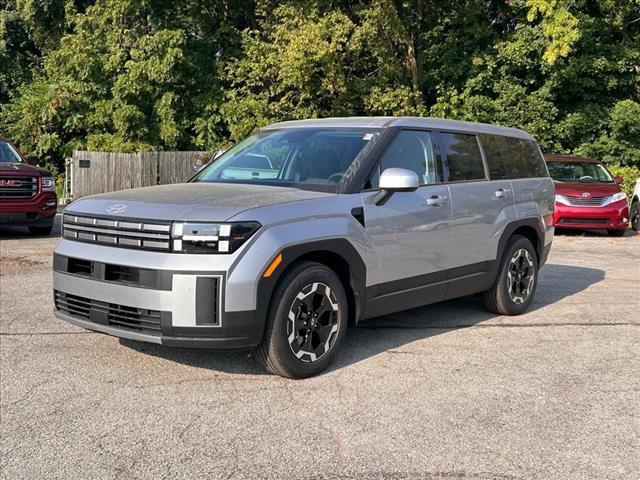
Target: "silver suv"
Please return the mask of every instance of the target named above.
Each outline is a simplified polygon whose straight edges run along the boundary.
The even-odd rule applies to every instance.
[[[83,198],[70,205],[64,213],[63,236],[54,253],[54,288],[56,316],[81,327],[125,338],[171,346],[222,349],[256,349],[257,357],[271,373],[297,378],[311,376],[325,369],[340,345],[350,323],[482,291],[489,311],[512,316],[526,311],[536,289],[538,270],[548,257],[553,235],[554,188],[536,141],[525,131],[482,124],[419,118],[344,118],[285,122],[267,126],[204,167],[189,183],[136,189]]]

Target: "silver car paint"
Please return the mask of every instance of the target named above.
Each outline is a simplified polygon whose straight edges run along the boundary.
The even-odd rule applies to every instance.
[[[80,243],[62,239],[56,248],[57,254],[79,258],[152,269],[180,271],[181,278],[170,291],[159,291],[75,278],[57,271],[54,275],[54,288],[73,294],[144,308],[162,308],[172,312],[180,326],[194,326],[195,277],[203,272],[221,273],[226,276],[224,308],[227,312],[252,310],[256,308],[257,286],[260,277],[273,258],[286,246],[332,238],[347,239],[365,262],[367,271],[366,286],[439,271],[496,258],[499,238],[506,225],[514,219],[535,218],[545,229],[545,246],[552,242],[553,230],[544,219],[552,215],[554,188],[549,178],[507,181],[488,181],[445,184],[421,187],[415,192],[398,192],[383,206],[373,205],[374,192],[336,195],[279,187],[251,185],[193,183],[123,191],[89,197],[75,202],[67,209],[71,212],[100,215],[112,204],[126,204],[128,209],[119,216],[154,220],[243,221],[259,221],[264,227],[235,253],[226,255],[189,255],[151,252]],[[515,129],[441,120],[423,119],[370,118],[366,119],[330,119],[276,124],[265,128],[329,126],[405,126],[493,133],[532,138],[529,134]],[[363,228],[350,213],[352,208],[364,207],[367,228]],[[426,205],[432,194],[449,199],[440,205]],[[496,197],[495,192],[500,189],[512,191],[503,197]]]
[[[244,210],[265,205],[272,205],[299,200],[325,198],[334,195],[332,194],[282,187],[242,184],[218,184],[201,182],[181,184],[156,186],[96,195],[80,199],[70,205],[67,212],[101,215],[108,215],[106,209],[113,204],[125,204],[128,208],[119,215],[130,218],[142,218],[150,220],[165,220],[200,221],[204,220],[223,221]]]

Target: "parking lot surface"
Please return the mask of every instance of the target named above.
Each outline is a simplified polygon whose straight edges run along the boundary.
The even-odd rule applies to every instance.
[[[640,235],[612,238],[597,234],[557,234],[548,264],[542,269],[535,301],[527,314],[515,318],[489,315],[474,296],[368,321],[350,331],[330,370],[314,379],[294,381],[264,374],[250,354],[179,350],[127,341],[79,329],[54,318],[50,268],[55,238],[31,238],[18,231],[1,230],[0,249],[0,472],[4,479],[42,478],[257,479],[638,479],[640,472]]]

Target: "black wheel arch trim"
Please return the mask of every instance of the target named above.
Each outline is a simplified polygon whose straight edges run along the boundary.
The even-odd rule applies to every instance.
[[[543,222],[538,218],[532,217],[511,221],[505,228],[499,240],[496,259],[499,263],[501,261],[508,241],[519,228],[525,227],[529,227],[533,228],[537,236],[537,241],[534,247],[538,257],[540,267],[545,259],[545,248],[544,241],[545,235]]]
[[[266,318],[273,292],[280,279],[290,266],[305,256],[318,252],[329,252],[343,259],[349,267],[349,285],[345,285],[349,297],[353,299],[353,311],[354,317],[349,320],[355,324],[362,316],[366,299],[366,266],[363,259],[356,249],[347,239],[335,238],[307,242],[286,247],[275,254],[274,259],[278,254],[282,254],[282,261],[270,277],[261,277],[258,284],[257,293],[256,309],[261,318]]]

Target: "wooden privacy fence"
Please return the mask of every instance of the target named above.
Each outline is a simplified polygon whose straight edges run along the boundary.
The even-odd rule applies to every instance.
[[[194,151],[154,152],[143,152],[134,154],[84,151],[74,151],[69,163],[68,177],[70,177],[69,192],[73,200],[89,195],[139,187],[186,182],[193,174],[193,165],[205,163],[210,159],[210,153]]]

